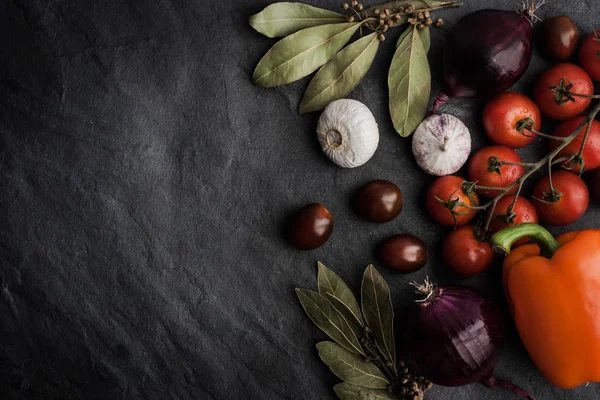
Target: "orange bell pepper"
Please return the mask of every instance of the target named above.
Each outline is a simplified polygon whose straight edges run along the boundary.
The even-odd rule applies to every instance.
[[[572,388],[591,381],[600,381],[600,230],[588,230],[561,235],[556,241],[547,230],[536,224],[523,224],[502,230],[491,238],[493,249],[508,254],[503,264],[503,282],[507,299],[521,339],[535,365],[550,382],[561,388]],[[510,253],[511,245],[522,238],[533,238],[538,244],[520,246]]]

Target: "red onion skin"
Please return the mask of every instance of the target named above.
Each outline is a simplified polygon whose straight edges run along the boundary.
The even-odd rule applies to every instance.
[[[521,78],[530,63],[532,50],[532,23],[528,13],[521,12],[487,9],[474,12],[460,19],[453,28],[447,41],[444,52],[444,90],[446,95],[450,97],[491,97],[505,91]]]
[[[430,297],[425,301],[416,303],[408,319],[406,340],[408,359],[414,371],[436,384],[447,386],[459,386],[491,378],[503,340],[503,317],[493,302],[472,288],[457,285],[434,288]]]

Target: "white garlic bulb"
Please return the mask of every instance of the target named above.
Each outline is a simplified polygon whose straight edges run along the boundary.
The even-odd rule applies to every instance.
[[[413,134],[412,150],[416,161],[420,168],[431,175],[444,176],[452,174],[459,170],[466,162],[471,150],[471,137],[468,128],[457,118],[448,114],[436,114],[424,120]]]
[[[318,122],[317,135],[323,151],[335,164],[345,168],[353,168],[365,164],[373,155],[377,148],[379,140],[378,126],[372,113],[365,105],[358,101],[349,99],[341,99],[332,102],[326,107]]]

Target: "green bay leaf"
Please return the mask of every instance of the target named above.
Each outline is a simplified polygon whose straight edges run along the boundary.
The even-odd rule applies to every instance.
[[[306,28],[327,24],[345,22],[346,18],[342,14],[300,3],[284,2],[280,2],[269,5],[259,13],[250,17],[249,22],[252,27],[260,33],[271,38],[286,36]]]
[[[309,85],[300,106],[300,113],[316,111],[324,108],[331,102],[345,97],[354,89],[367,73],[375,57],[380,43],[377,32],[372,34],[365,36],[343,49],[337,54],[319,70]]]
[[[361,304],[364,317],[366,323],[375,338],[376,345],[385,358],[395,365],[396,361],[396,355],[393,328],[393,323],[394,315],[389,287],[383,278],[373,266],[369,265],[365,271],[363,278],[361,290]]]
[[[351,384],[367,388],[382,389],[387,388],[390,383],[379,369],[374,364],[364,361],[360,355],[354,354],[349,352],[337,343],[325,341],[321,342],[316,345],[320,357],[329,367],[334,374],[344,381]]]
[[[429,65],[427,58],[427,49],[429,41],[429,27],[419,31],[413,24],[402,34],[391,64],[388,77],[389,97],[389,105],[392,121],[397,132],[404,137],[411,135],[423,119],[426,112],[431,89],[431,77]]]
[[[340,400],[401,400],[398,396],[385,390],[371,389],[361,387],[347,383],[341,383],[334,386],[334,391]]]
[[[258,64],[253,75],[253,81],[257,86],[272,87],[287,84],[298,80],[312,73],[334,56],[349,40],[362,23],[350,23],[330,24],[304,29],[284,38],[275,44],[263,57]]]
[[[344,317],[333,306],[325,297],[316,292],[305,289],[296,289],[296,293],[304,309],[314,324],[334,340],[347,350],[353,353],[364,355],[357,333],[348,323]]]
[[[318,261],[318,274],[317,278],[318,292],[326,297],[341,314],[350,322],[363,326],[363,320],[358,302],[352,292],[343,280],[334,272],[323,264]]]

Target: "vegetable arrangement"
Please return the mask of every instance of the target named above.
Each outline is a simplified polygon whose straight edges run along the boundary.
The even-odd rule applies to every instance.
[[[505,92],[525,73],[532,55],[535,12],[545,1],[528,4],[523,11],[480,10],[464,16],[452,27],[444,51],[444,91],[434,100],[430,116],[425,117],[431,86],[427,55],[430,45],[429,28],[434,22],[429,12],[461,5],[452,1],[406,0],[365,7],[356,1],[344,4],[347,16],[297,3],[275,3],[250,19],[252,27],[270,37],[288,36],[273,46],[258,64],[252,80],[259,86],[274,86],[295,81],[319,69],[310,84],[300,106],[300,113],[324,109],[317,128],[317,137],[325,154],[340,167],[353,168],[365,164],[378,149],[379,128],[367,106],[355,100],[344,99],[365,75],[386,32],[395,26],[407,26],[398,41],[388,76],[390,114],[396,131],[404,137],[413,133],[412,148],[417,165],[427,173],[438,177],[429,187],[424,199],[427,211],[436,223],[454,228],[443,241],[441,252],[444,265],[465,278],[481,273],[492,264],[494,251],[507,255],[503,263],[502,282],[511,313],[520,336],[533,362],[549,381],[560,388],[572,388],[591,381],[600,381],[600,308],[593,306],[600,293],[600,230],[573,231],[556,239],[537,222],[558,226],[571,224],[584,216],[591,198],[600,202],[600,123],[595,119],[600,112],[600,95],[594,94],[594,81],[600,82],[600,29],[586,36],[579,47],[579,30],[568,16],[554,16],[543,21],[537,39],[544,55],[560,62],[542,73],[536,80],[532,98],[516,92]],[[464,286],[435,286],[427,279],[424,284],[413,283],[419,295],[412,307],[402,336],[407,360],[397,360],[390,290],[380,274],[370,265],[363,276],[360,305],[341,278],[319,262],[317,292],[297,288],[298,299],[313,322],[336,342],[318,343],[319,356],[343,382],[333,388],[340,399],[421,399],[431,384],[457,386],[478,382],[491,388],[503,388],[533,400],[533,395],[509,382],[494,378],[493,371],[503,339],[503,319],[498,306],[474,289]],[[389,223],[400,216],[403,206],[401,189],[390,181],[376,180],[357,189],[352,200],[352,209],[365,220],[375,223]],[[333,216],[322,204],[307,204],[289,218],[285,236],[297,249],[310,250],[324,245],[333,232]],[[427,265],[427,244],[409,233],[398,233],[381,242],[374,253],[381,264],[400,273],[413,273]],[[478,97],[486,101],[482,117],[485,132],[492,144],[471,154],[471,132],[458,118],[438,111],[452,97]],[[540,138],[548,141],[548,154],[537,162],[524,161],[516,150],[530,145]],[[538,171],[546,172],[532,187],[531,197],[524,196],[524,183]],[[542,132],[542,116],[561,122],[552,134]],[[343,48],[357,31],[362,37]],[[468,179],[456,175],[464,165]],[[579,65],[567,62],[577,53]]]

